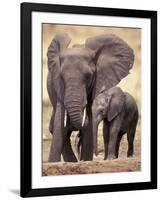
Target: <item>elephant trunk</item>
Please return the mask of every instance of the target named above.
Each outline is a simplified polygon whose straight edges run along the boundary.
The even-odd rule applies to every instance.
[[[82,97],[82,92],[75,92],[74,94],[74,88],[69,94],[68,91],[67,89],[67,93],[68,95],[65,96],[65,108],[70,119],[70,122],[72,125],[76,130],[80,130],[83,127],[86,115],[86,111],[85,111],[86,109],[84,107],[84,103]]]
[[[74,127],[75,128],[79,130],[81,128],[82,122],[82,111],[80,107],[81,106],[74,106],[74,102],[70,102],[72,103],[66,107],[67,109],[67,110],[70,120],[71,123]],[[73,103],[73,107],[72,105]]]
[[[97,140],[98,134],[98,122],[95,121],[95,120],[92,122],[93,126],[92,124],[93,128],[92,127],[93,131],[93,154],[94,152],[97,157],[98,153],[98,144]]]

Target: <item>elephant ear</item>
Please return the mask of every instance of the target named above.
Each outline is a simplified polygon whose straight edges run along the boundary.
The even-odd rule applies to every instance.
[[[109,104],[107,111],[107,117],[108,121],[112,121],[119,113],[121,113],[124,108],[125,102],[125,95],[123,91],[119,88],[115,87],[117,88],[112,88],[109,90],[108,103],[109,101],[108,106]]]
[[[60,69],[60,67],[59,56],[61,51],[67,48],[71,40],[71,38],[67,35],[69,34],[64,33],[60,33],[56,35],[53,39],[48,48],[47,56],[48,58],[48,68],[51,72],[53,69],[55,73],[54,74],[55,78],[57,76]]]
[[[63,87],[62,83],[60,79],[60,70],[61,72],[60,65],[60,60],[59,56],[62,50],[66,49],[68,46],[71,40],[71,38],[67,35],[69,34],[63,33],[58,33],[53,39],[48,48],[47,56],[48,58],[48,69],[49,73],[48,77],[51,77],[52,80],[50,80],[51,88],[49,89],[54,89],[56,93],[58,98],[61,100],[62,100],[62,93]]]
[[[90,38],[87,39],[85,45],[86,47],[91,49],[95,51],[95,56],[94,61],[96,65],[96,83],[94,93],[94,97],[98,95],[101,91],[105,89],[107,90],[112,87],[116,85],[125,77],[129,74],[129,70],[132,68],[134,60],[134,55],[133,50],[129,47],[127,43],[118,37],[114,35],[110,35],[106,34],[108,35],[103,35]]]

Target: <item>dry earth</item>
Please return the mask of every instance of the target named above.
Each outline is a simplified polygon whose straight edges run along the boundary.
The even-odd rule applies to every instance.
[[[139,121],[137,128],[135,139],[134,148],[135,146],[135,152],[133,157],[132,158],[128,158],[126,157],[127,149],[127,141],[126,134],[122,139],[120,147],[119,158],[114,160],[103,160],[104,152],[102,133],[102,123],[99,127],[99,135],[98,139],[99,143],[99,155],[96,157],[94,157],[94,160],[85,162],[84,161],[80,161],[76,163],[68,163],[63,161],[56,163],[49,163],[47,162],[49,153],[51,140],[44,140],[43,143],[43,174],[41,175],[47,176],[56,175],[77,174],[97,173],[120,172],[126,172],[137,171],[141,170],[141,146],[140,123]],[[73,133],[72,138],[72,144],[74,144],[75,137],[76,133]],[[74,147],[73,145],[73,150],[75,151]]]

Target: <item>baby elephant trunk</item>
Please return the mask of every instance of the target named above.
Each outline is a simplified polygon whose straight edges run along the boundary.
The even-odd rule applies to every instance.
[[[98,123],[97,122],[93,122],[93,154],[94,152],[97,157],[98,153],[98,144],[97,140],[98,134]]]

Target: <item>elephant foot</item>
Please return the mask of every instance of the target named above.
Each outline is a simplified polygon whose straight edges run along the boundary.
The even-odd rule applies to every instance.
[[[83,161],[92,161],[93,159],[93,154],[91,155],[85,155],[87,154],[83,155],[81,153],[81,157],[80,160]]]
[[[127,156],[128,158],[133,157],[133,153],[129,153],[131,154],[127,154]]]
[[[112,154],[111,155],[109,154],[107,159],[109,160],[113,160],[116,159],[116,156]]]
[[[75,160],[71,160],[65,161],[64,159],[64,162],[68,162],[73,163],[71,162],[75,163],[79,161]]]
[[[63,156],[65,162],[77,162],[79,161],[75,158],[77,157],[67,157]]]
[[[115,155],[116,159],[118,159],[118,155]]]
[[[107,160],[107,157],[104,157],[104,160]]]
[[[92,161],[94,159],[92,158],[88,158],[84,159],[81,160],[85,161]]]
[[[81,151],[81,155],[80,158],[81,156],[80,160],[87,161],[92,161],[93,159],[93,152],[91,151],[87,151],[83,152],[81,148],[82,153]]]
[[[62,160],[59,158],[50,158],[49,156],[48,162],[60,162]]]
[[[133,150],[128,150],[127,157],[133,157],[133,153],[134,154]]]
[[[67,162],[77,162],[78,161],[73,151],[71,145],[70,140],[68,137],[67,140],[65,144],[64,143],[63,153],[62,151],[63,159],[66,163]]]
[[[49,162],[60,162],[61,160],[61,148],[58,144],[57,148],[59,149],[54,148],[56,147],[55,142],[55,140],[53,140],[51,145],[50,150],[48,161]]]

